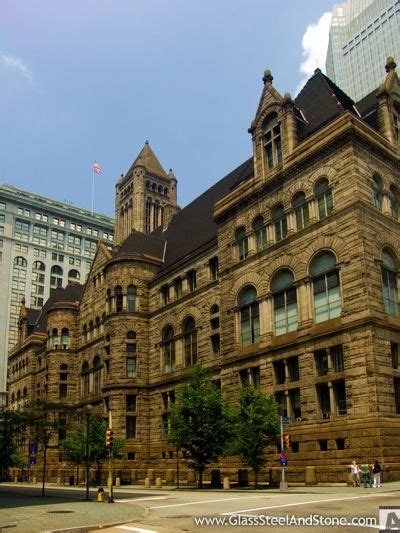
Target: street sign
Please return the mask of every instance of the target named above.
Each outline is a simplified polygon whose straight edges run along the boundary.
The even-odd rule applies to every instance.
[[[287,466],[288,459],[286,454],[283,452],[282,452],[279,459],[280,461],[280,465],[283,466]]]
[[[286,417],[282,417],[282,424],[285,425],[292,423],[290,422],[292,421],[290,416],[284,416]]]
[[[33,456],[29,457],[29,465],[31,466],[35,464],[36,464],[37,460],[36,456]]]
[[[35,454],[36,454],[37,450],[36,443],[29,443],[29,453],[30,455]]]

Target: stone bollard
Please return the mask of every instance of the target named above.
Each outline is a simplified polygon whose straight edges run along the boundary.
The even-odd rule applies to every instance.
[[[162,488],[162,482],[161,478],[157,477],[159,478],[156,478],[156,488]]]
[[[315,466],[306,466],[305,469],[305,485],[316,485],[317,483],[316,470]]]
[[[146,476],[144,484],[145,488],[150,488],[151,484],[150,483],[150,479],[147,477]]]
[[[147,477],[148,477],[150,481],[154,481],[155,479],[154,469],[148,469],[147,472]]]
[[[136,482],[137,480],[137,470],[135,469],[131,469],[131,482]]]
[[[226,490],[230,489],[230,480],[229,476],[224,476],[223,479],[223,489]]]
[[[18,476],[15,476],[14,478],[14,482],[17,483],[18,481]]]
[[[166,472],[166,483],[169,484],[174,482],[175,474],[174,470],[170,469],[167,469]]]
[[[116,487],[120,487],[121,486],[121,482],[120,477],[116,477],[115,484]]]
[[[197,483],[196,482],[196,475],[194,470],[188,470],[187,473],[187,483],[188,485]]]
[[[37,482],[37,478],[34,476],[32,479],[32,484],[34,484],[34,486]]]
[[[56,483],[57,485],[61,485],[61,477],[57,477],[57,482]]]

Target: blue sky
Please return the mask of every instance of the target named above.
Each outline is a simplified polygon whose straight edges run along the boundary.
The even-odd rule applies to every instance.
[[[96,158],[104,170],[96,177],[95,210],[110,215],[114,215],[114,185],[121,173],[125,173],[147,139],[166,170],[172,168],[178,180],[178,201],[184,206],[251,155],[251,140],[247,130],[254,115],[261,92],[263,71],[270,67],[274,77],[274,84],[282,94],[288,91],[294,95],[302,80],[318,66],[322,67],[329,16],[333,0],[199,0],[0,0],[0,181],[91,209],[91,166]]]

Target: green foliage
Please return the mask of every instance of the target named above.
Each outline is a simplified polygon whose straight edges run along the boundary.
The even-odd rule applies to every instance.
[[[178,389],[176,403],[171,406],[170,417],[171,425],[167,441],[182,451],[189,453],[189,465],[199,473],[199,485],[202,486],[202,475],[205,468],[209,463],[217,460],[222,453],[231,435],[231,421],[230,412],[221,395],[221,391],[215,386],[201,365],[197,365],[188,372],[187,382]]]
[[[258,473],[266,462],[265,447],[278,435],[280,424],[279,407],[272,395],[266,394],[259,390],[251,386],[244,386],[241,391],[239,406],[236,410],[235,415],[234,439],[229,448],[229,452],[233,454],[240,455],[245,463],[253,469],[257,486]]]
[[[76,465],[78,465],[84,462],[86,454],[86,439],[81,426],[76,426],[66,439],[63,440],[60,444],[62,451],[63,460],[67,461]]]

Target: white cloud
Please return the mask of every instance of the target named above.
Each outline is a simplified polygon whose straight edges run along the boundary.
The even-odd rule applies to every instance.
[[[3,54],[0,54],[0,66],[3,66],[4,68],[13,69],[15,70],[24,77],[31,81],[33,80],[33,74],[31,70],[26,66],[22,60],[16,57]]]
[[[329,31],[332,14],[329,12],[325,12],[320,18],[317,23],[310,24],[307,28],[302,39],[302,46],[303,50],[302,54],[305,59],[301,64],[299,69],[301,73],[305,74],[304,78],[300,82],[296,90],[297,95],[308,79],[314,72],[317,67],[324,71],[329,39]]]

